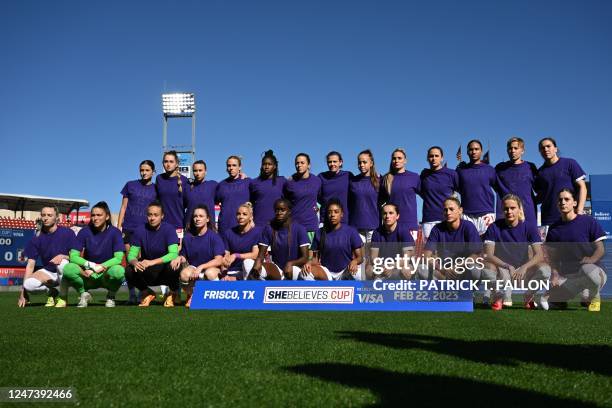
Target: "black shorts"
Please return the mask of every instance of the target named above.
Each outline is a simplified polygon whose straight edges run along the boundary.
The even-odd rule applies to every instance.
[[[124,244],[130,244],[130,240],[132,235],[132,231],[124,230],[122,232],[123,240]]]

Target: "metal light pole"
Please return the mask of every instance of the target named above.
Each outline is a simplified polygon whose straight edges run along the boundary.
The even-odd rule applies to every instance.
[[[196,108],[195,110],[195,97],[194,93],[170,93],[166,94],[162,94],[163,125],[162,145],[163,151],[176,150],[179,156],[179,172],[188,178],[192,178],[191,170],[191,166],[195,160],[195,147],[196,143],[195,134]],[[191,145],[172,145],[168,144],[168,118],[191,118],[192,124]]]

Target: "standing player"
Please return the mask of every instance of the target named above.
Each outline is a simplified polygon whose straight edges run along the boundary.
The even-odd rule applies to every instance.
[[[500,199],[510,193],[519,197],[522,203],[525,217],[525,222],[537,225],[537,220],[535,200],[533,189],[535,180],[537,173],[537,169],[535,165],[522,159],[524,152],[524,143],[523,139],[516,137],[511,137],[507,143],[507,153],[510,160],[500,163],[495,166],[497,181],[498,200],[497,211],[497,218],[503,218],[504,214],[504,210]]]
[[[124,250],[121,232],[111,224],[111,212],[106,202],[99,202],[92,207],[91,214],[91,220],[88,226],[80,230],[76,238],[75,244],[70,252],[70,263],[64,267],[62,289],[66,286],[62,297],[56,303],[55,307],[66,307],[66,298],[68,285],[73,287],[79,295],[80,299],[77,307],[87,307],[92,298],[88,290],[102,287],[108,290],[105,307],[115,307],[115,296],[124,279],[125,271],[121,264],[124,254]]]
[[[225,231],[222,237],[225,248],[225,255],[223,259],[223,266],[226,271],[224,279],[229,280],[242,280],[250,273],[250,269],[244,263],[245,260],[255,260],[259,254],[258,245],[263,229],[254,223],[254,213],[252,204],[248,202],[241,205],[238,209],[236,215],[237,225]],[[247,265],[252,268],[252,262]]]
[[[327,154],[326,159],[328,171],[320,173],[318,176],[321,181],[321,187],[319,191],[318,201],[320,204],[320,214],[326,214],[326,209],[325,205],[330,199],[334,198],[339,199],[344,209],[347,209],[342,222],[347,223],[349,218],[348,205],[349,180],[354,175],[350,172],[342,170],[343,162],[342,155],[336,151],[332,151]]]
[[[181,255],[170,263],[173,270],[180,270],[180,281],[184,288],[187,295],[187,300],[184,307],[189,308],[191,303],[193,288],[195,281],[200,279],[213,280],[219,280],[225,249],[223,242],[220,236],[215,232],[208,208],[203,205],[194,208],[192,219],[188,232],[185,237],[181,251]]]
[[[213,180],[206,180],[207,166],[203,160],[198,160],[193,163],[192,167],[194,179],[189,188],[189,193],[187,197],[187,210],[185,216],[184,225],[187,227],[190,223],[194,209],[199,205],[206,205],[209,209],[211,213],[211,220],[215,221],[215,196],[218,183]]]
[[[280,198],[274,204],[275,217],[269,224],[264,227],[259,242],[258,255],[255,261],[248,259],[244,260],[245,271],[252,271],[250,278],[264,280],[296,280],[303,266],[308,260],[308,250],[310,243],[305,228],[292,220],[291,204],[288,199]],[[265,262],[265,256],[269,248],[273,262]]]
[[[307,230],[309,239],[312,240],[315,232],[318,228],[317,205],[317,199],[321,185],[321,179],[310,174],[310,158],[308,154],[304,153],[298,153],[295,158],[295,167],[296,171],[287,181],[284,188],[283,196],[291,202],[292,206],[292,220],[301,225]]]
[[[55,305],[58,292],[56,288],[60,283],[61,277],[64,267],[68,264],[69,252],[74,245],[75,235],[70,229],[58,226],[58,208],[50,206],[46,206],[41,209],[40,215],[42,224],[40,235],[35,236],[27,245],[23,255],[28,258],[22,285],[18,301],[18,307],[25,307],[29,300],[29,293],[46,293],[48,297],[45,306],[50,308]],[[36,262],[39,256],[44,267],[35,271]]]
[[[364,243],[370,243],[373,231],[379,226],[380,222],[378,203],[378,197],[380,186],[380,178],[376,170],[372,153],[369,149],[359,153],[357,162],[360,174],[350,178],[349,187],[349,224],[358,230],[361,237]]]
[[[422,216],[422,220],[423,236],[425,240],[429,237],[431,230],[434,226],[442,221],[443,205],[445,199],[454,195],[459,189],[459,181],[457,172],[443,165],[444,156],[442,148],[438,146],[433,146],[428,149],[427,156],[427,160],[429,164],[429,169],[423,169],[420,175],[421,183],[421,195],[423,199]]]
[[[521,199],[517,195],[509,194],[502,198],[502,206],[504,210],[504,218],[496,221],[489,226],[483,238],[486,257],[487,261],[486,266],[488,272],[509,284],[511,280],[516,281],[541,281],[550,279],[550,267],[544,263],[544,258],[541,239],[536,224],[531,222],[527,222]],[[512,306],[512,290],[508,289],[492,303],[493,310],[501,310],[503,306]],[[524,308],[531,309],[535,308],[534,291],[526,291],[525,296]]]
[[[264,153],[261,163],[260,173],[258,177],[252,180],[249,187],[250,191],[250,199],[253,204],[254,220],[256,225],[264,227],[274,218],[274,202],[278,199],[282,197],[284,185],[286,181],[284,177],[278,175],[278,161],[271,149]]]
[[[235,215],[238,208],[242,203],[249,201],[249,192],[250,178],[241,178],[241,159],[237,156],[231,155],[226,161],[226,170],[229,176],[218,184],[214,200],[221,205],[221,208],[218,220],[218,228],[220,235],[237,224]]]
[[[311,248],[311,260],[303,266],[302,277],[306,280],[363,280],[361,265],[363,261],[363,243],[356,229],[341,222],[343,214],[342,203],[337,199],[332,199],[326,203],[327,213],[323,227],[316,232]]]
[[[405,267],[386,269],[381,266],[375,268],[376,263],[384,264],[384,258],[394,258],[398,255],[403,258],[406,259],[412,256],[414,252],[415,243],[410,233],[404,229],[398,228],[398,222],[400,215],[397,206],[392,203],[387,203],[382,207],[383,220],[382,225],[375,230],[372,237],[372,241],[370,249],[370,255],[371,262],[368,262],[366,273],[368,279],[387,279],[391,278],[398,279],[411,279],[414,274],[410,265],[400,265]]]
[[[548,300],[561,307],[569,300],[585,289],[589,291],[588,306],[589,311],[600,311],[601,303],[599,294],[607,280],[607,276],[600,262],[605,253],[604,242],[607,236],[605,232],[594,218],[587,215],[578,214],[579,201],[575,194],[572,190],[565,188],[558,194],[558,207],[562,218],[550,226],[546,240],[550,253],[550,257],[553,268],[551,279],[551,289],[547,296],[541,299],[541,304],[544,309],[548,309]]]
[[[117,227],[122,233],[126,253],[129,252],[131,236],[136,229],[147,223],[147,206],[156,199],[157,194],[155,186],[152,182],[152,178],[155,171],[155,165],[153,161],[149,160],[143,160],[139,166],[141,179],[127,182],[121,191],[123,197],[117,223]],[[129,290],[129,304],[137,304],[137,298],[134,287],[128,286]]]
[[[163,207],[164,214],[164,222],[173,225],[180,240],[182,239],[185,210],[188,204],[189,184],[189,180],[184,176],[179,173],[179,161],[177,151],[169,151],[163,154],[163,164],[165,173],[161,174],[156,177],[155,185],[157,193],[157,197]]]
[[[481,161],[482,149],[482,143],[478,140],[471,140],[467,146],[468,154],[470,161],[468,164],[461,164],[457,167],[457,171],[459,179],[459,189],[463,206],[463,218],[472,222],[480,235],[484,234],[488,226],[495,221],[494,192],[496,185],[496,176],[495,169],[488,164]]]
[[[162,221],[164,217],[162,206],[159,202],[152,202],[147,209],[147,224],[136,229],[132,236],[130,250],[127,257],[128,264],[125,272],[128,283],[139,289],[141,298],[139,306],[147,308],[156,297],[150,286],[167,285],[171,292],[166,295],[164,306],[173,307],[178,288],[178,271],[173,270],[170,266],[170,262],[178,256],[179,239],[174,226]]]

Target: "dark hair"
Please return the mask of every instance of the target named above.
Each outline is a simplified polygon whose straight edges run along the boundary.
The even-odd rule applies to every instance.
[[[551,137],[543,137],[538,143],[538,147],[540,148],[542,147],[542,143],[547,140],[551,141],[554,147],[557,147],[557,144],[555,139]]]
[[[300,156],[304,156],[306,159],[308,164],[310,164],[311,163],[310,156],[306,153],[301,152],[301,153],[296,154],[294,161]]]
[[[563,188],[558,192],[557,196],[558,198],[560,194],[565,192],[570,194],[572,197],[574,201],[578,202],[578,201],[575,190],[568,188]]]
[[[264,176],[263,171],[263,164],[266,159],[271,159],[275,167],[275,169],[272,175],[272,184],[276,186],[276,180],[278,176],[278,161],[272,150],[271,149],[266,151],[265,151],[262,157],[259,177],[260,177],[262,180]]]
[[[177,168],[176,170],[178,174],[177,175],[177,180],[178,192],[181,193],[183,192],[181,175],[178,171],[178,167],[179,161],[178,154],[175,150],[171,150],[164,153],[163,158],[168,155],[174,156],[175,159],[177,163]]]
[[[370,149],[365,149],[358,154],[358,159],[359,161],[359,156],[363,154],[368,155],[372,163],[372,165],[370,169],[370,180],[372,185],[377,192],[379,191],[380,185],[380,179],[375,167],[375,164],[373,155]]]
[[[101,201],[97,203],[90,209],[94,210],[92,209],[98,208],[104,211],[109,218],[105,221],[106,227],[112,225],[111,218],[111,213],[110,209],[108,205],[105,201]],[[94,228],[93,224],[91,219],[90,218],[89,226],[92,230]]]
[[[197,229],[193,220],[193,214],[194,216],[196,210],[201,209],[205,211],[207,216],[209,220],[206,225],[208,229],[213,230],[211,231],[216,231],[215,225],[214,224],[214,220],[212,220],[208,206],[204,205],[205,204],[200,204],[193,209],[190,221],[188,230],[193,236],[197,236],[199,234],[198,233]]]
[[[239,166],[242,166],[242,161],[240,157],[236,155],[230,155],[226,160],[226,164],[229,160],[234,159],[238,161]]]
[[[339,160],[342,161],[343,161],[342,154],[336,151],[330,151],[326,156],[326,160],[329,160],[330,157],[336,155],[334,156],[338,156]]]
[[[59,210],[57,206],[52,204],[46,204],[41,207],[41,211],[42,213],[42,209],[47,208],[52,208],[57,216],[60,214]]]
[[[160,201],[156,200],[154,200],[147,205],[147,209],[151,207],[159,207],[161,210],[162,214],[164,214],[164,211],[163,206]]]
[[[287,228],[287,238],[288,258],[290,257],[291,251],[291,214],[292,204],[288,199],[284,198],[280,198],[274,201],[273,208],[276,208],[277,204],[282,204],[286,205],[289,211],[288,216],[284,223],[280,223],[276,221],[276,218],[273,218],[270,223],[272,230],[272,241],[271,247],[272,251],[276,242],[276,237],[277,231],[286,226]]]
[[[336,206],[340,207],[341,211],[344,212],[344,208],[341,202],[338,198],[334,197],[332,198],[331,198],[326,202],[324,207],[325,207],[327,211],[332,205],[336,205]],[[324,227],[327,229],[331,229],[331,225],[329,225],[328,216],[327,214],[324,214]]]
[[[195,161],[192,165],[192,169],[196,164],[200,164],[203,165],[205,169],[207,169],[207,165],[206,165],[205,161],[201,160],[199,160]]]
[[[399,207],[394,203],[390,202],[386,202],[388,203],[383,204],[381,208],[382,209],[386,206],[392,206],[397,214],[400,215]]]
[[[439,150],[442,157],[444,156],[444,153],[442,148],[438,146],[431,146],[427,151],[428,156],[432,149],[437,149]]]
[[[153,161],[147,159],[140,162],[139,167],[143,165],[146,165],[150,166],[153,171],[155,171],[155,165]]]
[[[468,142],[467,147],[469,149],[470,144],[475,143],[477,143],[482,151],[483,147],[481,141],[477,139],[473,139]]]

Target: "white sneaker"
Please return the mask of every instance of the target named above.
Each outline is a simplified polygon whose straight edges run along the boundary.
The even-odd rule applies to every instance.
[[[513,306],[513,302],[511,300],[509,301],[503,301],[503,306],[506,307],[511,307]]]
[[[115,300],[112,298],[107,298],[106,300],[105,307],[110,308],[116,307],[115,306]]]
[[[548,297],[543,295],[543,296],[540,297],[538,304],[539,308],[543,310],[549,310],[549,308]]]
[[[92,295],[88,292],[86,291],[81,294],[79,302],[77,306],[79,308],[85,308],[89,305],[87,304],[93,300]]]

